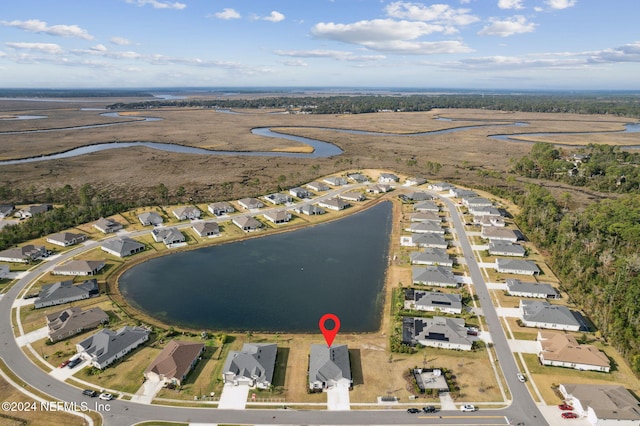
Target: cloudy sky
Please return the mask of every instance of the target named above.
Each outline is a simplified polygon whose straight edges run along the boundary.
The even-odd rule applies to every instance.
[[[0,87],[141,87],[210,86],[310,86],[533,89],[640,89],[640,0],[451,0],[421,1],[349,0],[4,0],[0,12]]]

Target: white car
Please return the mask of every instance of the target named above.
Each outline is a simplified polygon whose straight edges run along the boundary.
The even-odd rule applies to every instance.
[[[102,393],[99,395],[99,399],[108,401],[113,399],[113,395],[109,393]]]
[[[521,373],[517,373],[517,377],[520,382],[525,383],[526,381],[526,377]]]
[[[474,412],[476,409],[474,405],[467,404],[462,406],[461,409],[462,412]]]

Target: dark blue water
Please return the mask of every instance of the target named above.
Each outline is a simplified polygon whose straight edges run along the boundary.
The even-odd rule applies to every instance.
[[[119,280],[120,291],[133,306],[166,323],[208,330],[307,332],[318,332],[318,319],[325,313],[335,313],[341,319],[341,331],[368,332],[379,329],[383,300],[383,287],[388,255],[389,236],[392,222],[392,205],[387,201],[364,211],[337,221],[286,233],[189,251],[152,259],[125,272]]]

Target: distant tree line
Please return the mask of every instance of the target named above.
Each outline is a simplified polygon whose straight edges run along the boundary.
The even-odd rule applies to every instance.
[[[314,114],[352,114],[371,113],[381,111],[428,111],[434,108],[464,108],[530,112],[593,114],[604,114],[640,118],[640,98],[632,94],[619,94],[582,94],[578,95],[560,94],[528,94],[518,95],[496,94],[406,95],[401,96],[379,95],[304,96],[300,97],[278,96],[253,99],[213,99],[154,100],[128,103],[116,103],[107,107],[111,109],[144,109],[164,107],[191,107],[228,109],[229,108],[262,108],[292,110]]]
[[[579,306],[593,322],[604,339],[619,351],[629,363],[636,374],[640,373],[640,276],[640,197],[628,194],[614,200],[607,200],[593,204],[579,212],[566,212],[546,189],[536,185],[530,185],[517,200],[522,212],[516,217],[517,224],[537,246],[546,253],[551,266],[560,279],[571,300]]]
[[[0,90],[0,97],[4,97],[13,98],[17,97],[36,98],[83,98],[106,97],[148,97],[152,96],[149,92],[127,89],[11,89],[5,88]]]
[[[565,154],[559,149],[550,143],[535,143],[528,154],[519,159],[513,166],[513,171],[525,177],[546,179],[563,182],[577,186],[585,186],[591,189],[605,192],[628,193],[640,193],[640,153],[623,151],[620,147],[608,145],[590,145],[571,155]]]

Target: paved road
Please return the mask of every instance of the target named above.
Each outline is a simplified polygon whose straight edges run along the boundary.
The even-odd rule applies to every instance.
[[[515,424],[522,422],[527,425],[547,425],[523,384],[519,383],[516,378],[517,369],[496,313],[490,302],[487,289],[479,269],[473,258],[473,254],[454,204],[449,199],[443,199],[450,209],[453,222],[459,233],[463,252],[468,261],[471,274],[481,301],[486,308],[487,323],[493,335],[498,358],[507,378],[514,401],[509,408],[501,410],[483,410],[473,413],[462,413],[454,411],[443,411],[435,415],[411,415],[402,410],[354,410],[347,412],[289,410],[228,410],[167,407],[138,404],[130,401],[117,400],[108,402],[109,410],[101,410],[106,425],[128,426],[136,422],[151,419],[186,422],[213,423],[285,424],[352,425],[393,424],[506,425],[508,417]],[[34,388],[52,396],[52,400],[87,402],[92,406],[97,401],[81,395],[78,389],[57,380],[38,368],[24,355],[14,339],[11,322],[11,305],[21,290],[39,275],[52,266],[52,262],[45,262],[28,273],[11,288],[0,300],[0,356],[12,371],[28,384],[27,389]],[[55,260],[60,263],[88,249],[98,246],[99,242],[92,241],[86,245],[62,254]],[[150,232],[146,230],[130,234],[137,235]]]

